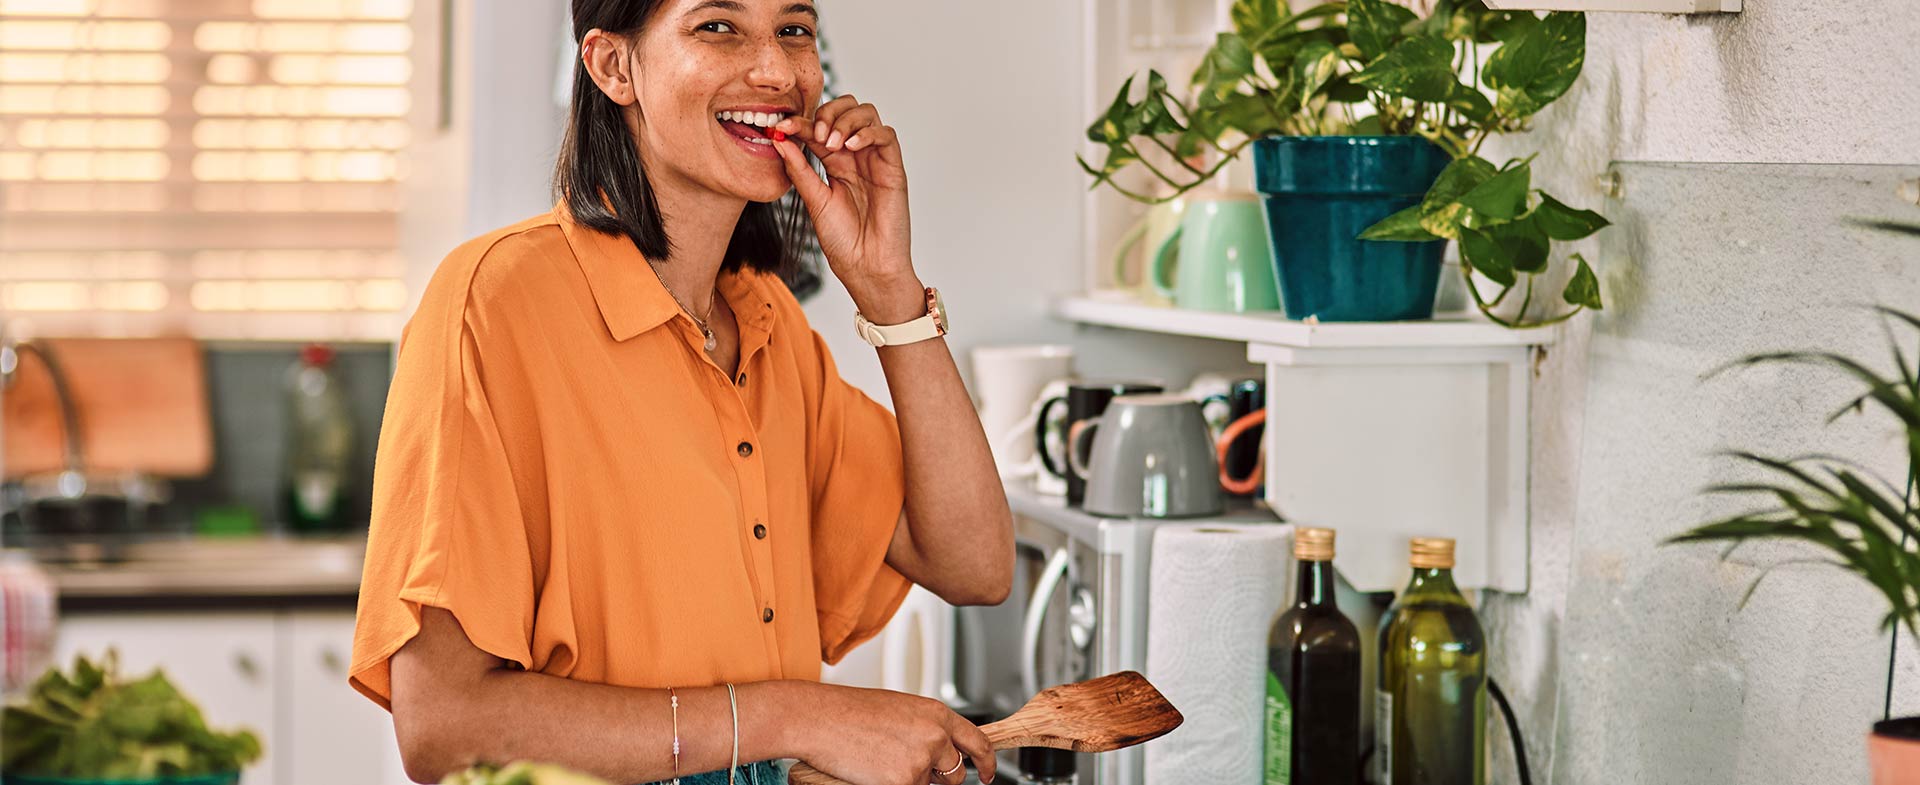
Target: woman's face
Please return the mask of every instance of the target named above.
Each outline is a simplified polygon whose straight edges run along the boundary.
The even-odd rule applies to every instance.
[[[806,114],[819,103],[823,79],[815,36],[816,14],[810,0],[668,0],[649,23],[633,54],[638,132],[642,162],[651,177],[674,176],[711,191],[756,202],[774,202],[792,186],[781,160],[770,143],[766,126],[787,114]]]

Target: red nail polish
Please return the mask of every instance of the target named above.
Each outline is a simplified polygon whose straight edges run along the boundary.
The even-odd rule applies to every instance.
[[[772,133],[772,138],[776,141],[785,141],[787,137],[786,132],[776,129]]]

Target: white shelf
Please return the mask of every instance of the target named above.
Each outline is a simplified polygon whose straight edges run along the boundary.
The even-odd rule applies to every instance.
[[[1337,565],[1354,585],[1368,591],[1394,590],[1403,577],[1407,539],[1419,536],[1454,537],[1462,562],[1454,577],[1464,586],[1524,593],[1528,585],[1527,477],[1530,362],[1534,347],[1556,341],[1559,328],[1516,330],[1464,316],[1424,321],[1380,323],[1305,323],[1270,313],[1205,312],[1144,305],[1117,291],[1057,301],[1058,317],[1082,324],[1245,344],[1248,362],[1264,365],[1268,405],[1265,501],[1282,517],[1301,524],[1330,526],[1344,532]],[[1074,524],[1075,510],[1054,513]]]
[[[1241,313],[1200,311],[1145,305],[1115,292],[1057,300],[1055,314],[1065,320],[1090,325],[1298,349],[1371,349],[1520,347],[1551,344],[1558,338],[1558,327],[1512,330],[1489,322],[1458,316],[1445,316],[1428,321],[1352,323],[1348,322],[1310,323],[1286,319],[1278,313]]]
[[[1742,9],[1742,0],[1488,0],[1486,4],[1491,9],[1502,10],[1661,13],[1672,14],[1720,13],[1739,13]]]

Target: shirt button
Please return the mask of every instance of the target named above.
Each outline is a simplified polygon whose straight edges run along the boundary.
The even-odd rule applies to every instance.
[[[769,607],[764,610],[762,616],[763,623],[771,623],[774,617],[774,612],[772,608]]]
[[[740,456],[744,458],[752,456],[753,448],[749,442],[742,441],[737,447],[737,451]]]
[[[736,382],[737,386],[743,386],[746,384],[747,376],[743,371],[737,377]]]
[[[765,539],[767,535],[767,528],[762,524],[756,524],[753,529],[753,533],[756,539]]]

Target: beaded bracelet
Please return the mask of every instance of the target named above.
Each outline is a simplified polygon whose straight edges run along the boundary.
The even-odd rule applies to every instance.
[[[672,709],[672,725],[673,733],[672,748],[674,775],[671,781],[673,785],[680,785],[680,740],[677,719],[678,700],[673,688],[669,688],[670,696],[670,705]]]

